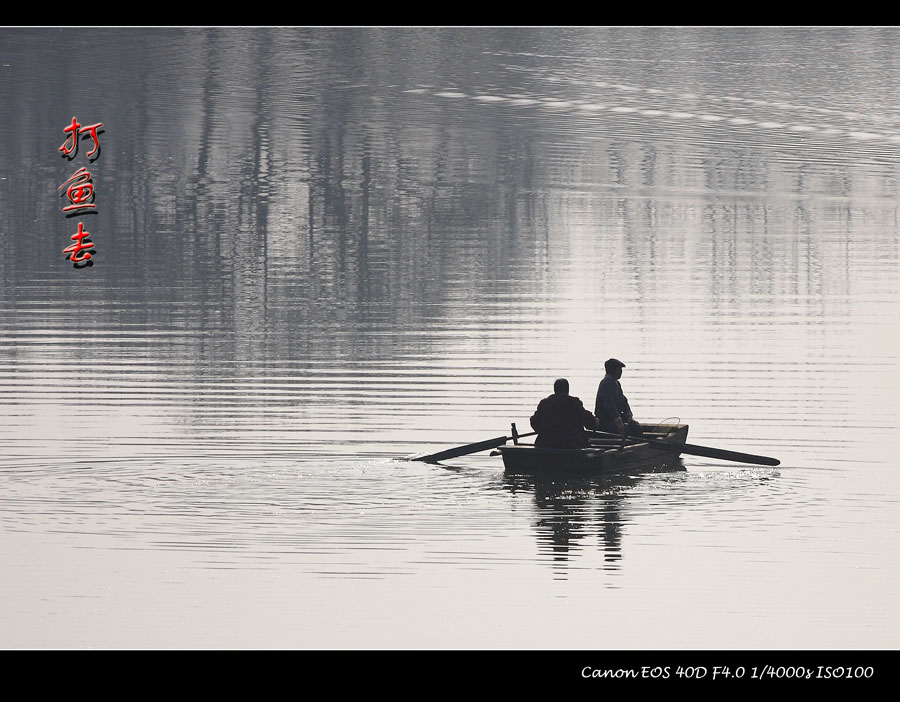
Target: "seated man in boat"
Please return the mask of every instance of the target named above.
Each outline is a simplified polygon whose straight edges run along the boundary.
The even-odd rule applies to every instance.
[[[594,413],[597,418],[600,430],[606,432],[639,437],[643,436],[642,426],[634,420],[632,412],[619,381],[625,364],[615,358],[611,358],[605,362],[606,375],[599,384],[596,400]]]
[[[581,448],[590,446],[584,428],[595,429],[597,426],[596,419],[584,406],[579,398],[569,395],[569,382],[565,379],[557,379],[554,384],[554,393],[541,401],[530,421],[532,427],[538,434],[534,446],[542,448]]]

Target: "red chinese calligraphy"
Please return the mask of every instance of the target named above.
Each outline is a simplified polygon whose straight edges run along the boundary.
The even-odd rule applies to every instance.
[[[69,212],[77,210],[95,209],[93,186],[90,173],[86,168],[82,167],[72,176],[63,183],[57,190],[62,190],[67,184],[71,183],[65,193],[72,204],[62,208],[62,212]]]
[[[73,156],[77,153],[78,131],[81,126],[77,121],[77,119],[73,115],[72,124],[62,130],[66,133],[71,133],[70,135],[59,149],[66,156]]]
[[[93,140],[94,144],[94,148],[86,154],[89,158],[99,151],[99,141],[97,132],[98,128],[102,127],[103,123],[99,123],[92,125],[88,125],[81,128],[79,134],[89,133]]]
[[[90,232],[83,230],[83,222],[79,222],[78,232],[69,237],[77,243],[72,244],[63,250],[64,253],[71,255],[66,257],[74,263],[88,261],[91,259],[91,253],[86,249],[93,249],[94,245],[91,241],[86,238],[90,236]]]
[[[71,204],[61,209],[69,217],[81,214],[96,214],[95,195],[91,172],[82,166],[59,187],[57,191],[63,191]],[[94,148],[87,153],[88,159],[93,161],[99,158],[100,145],[98,135],[103,123],[82,126],[73,115],[71,124],[63,129],[68,136],[58,150],[70,161],[76,157],[80,138],[90,136],[94,143]],[[89,239],[90,233],[84,229],[84,224],[79,222],[77,232],[70,237],[73,243],[63,250],[75,268],[83,268],[93,266],[92,255],[96,254],[94,243]]]
[[[60,146],[58,150],[71,160],[77,153],[79,137],[86,133],[90,135],[94,143],[94,148],[86,154],[89,158],[99,151],[99,146],[98,129],[103,126],[103,122],[92,125],[83,126],[77,122],[77,118],[73,116],[71,125],[65,127],[63,131],[69,135],[64,143]]]

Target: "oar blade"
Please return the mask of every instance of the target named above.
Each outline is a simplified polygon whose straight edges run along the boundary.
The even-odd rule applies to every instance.
[[[776,466],[780,465],[780,460],[769,457],[726,450],[690,444],[685,444],[680,447],[681,452],[687,454],[751,464],[771,466]]]
[[[496,448],[506,443],[510,437],[503,436],[497,438],[453,448],[432,454],[421,456],[416,456],[409,459],[410,460],[429,462],[433,463],[438,461],[462,456],[490,449]]]
[[[652,447],[664,450],[676,450],[680,453],[737,462],[751,464],[771,466],[780,466],[780,461],[774,458],[763,456],[732,451],[710,447],[688,444],[678,444],[650,439],[646,442]]]
[[[629,436],[627,440],[633,443],[645,442],[652,447],[662,450],[675,451],[686,454],[744,463],[771,466],[780,466],[780,461],[774,458],[691,444],[679,444],[659,439],[633,437]],[[621,435],[596,431],[590,433],[594,436],[606,439],[620,439]]]

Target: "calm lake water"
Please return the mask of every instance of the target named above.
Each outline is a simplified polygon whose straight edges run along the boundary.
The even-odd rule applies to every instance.
[[[4,648],[696,648],[855,649],[900,647],[900,544],[897,393],[900,389],[900,29],[387,29],[0,29],[0,226],[5,242],[0,279],[0,644]],[[580,481],[538,481],[504,476],[501,459],[484,453],[432,465],[397,458],[520,431],[559,376],[591,407],[606,357],[627,363],[622,382],[639,421],[677,418],[691,426],[690,442],[778,457],[776,469],[684,455],[684,470]],[[60,187],[81,166],[92,173],[96,211],[66,218]],[[103,122],[98,158],[88,159],[89,138],[70,162],[58,150],[74,115],[83,126]],[[94,266],[76,270],[63,252],[80,222],[92,233]]]

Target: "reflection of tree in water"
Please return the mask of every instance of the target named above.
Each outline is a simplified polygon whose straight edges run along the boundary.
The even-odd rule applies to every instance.
[[[541,476],[505,475],[504,488],[514,493],[523,492],[533,493],[536,509],[535,533],[539,552],[550,554],[558,576],[563,577],[570,558],[576,556],[580,547],[579,542],[594,535],[598,537],[599,546],[603,551],[607,569],[617,568],[622,557],[623,511],[627,490],[637,483],[638,478],[633,476],[550,478]],[[685,470],[683,462],[679,459],[662,468],[667,471]]]

